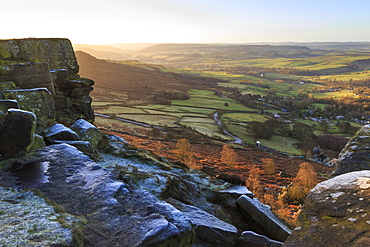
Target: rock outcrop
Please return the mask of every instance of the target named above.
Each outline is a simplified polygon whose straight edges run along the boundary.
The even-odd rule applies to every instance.
[[[286,242],[284,246],[305,246],[309,247],[324,246],[334,246],[338,247],[353,246],[368,246],[370,237],[370,170],[363,170],[344,174],[328,180],[317,185],[310,193],[306,199],[301,213],[298,218],[298,226]]]
[[[26,97],[29,97],[30,91],[16,91],[16,89],[32,89],[36,88],[43,89],[49,92],[50,96],[46,94],[43,99],[48,98],[52,98],[54,102],[47,101],[48,114],[49,118],[58,120],[69,119],[75,120],[82,118],[90,121],[94,121],[94,116],[91,106],[91,98],[88,93],[92,90],[93,81],[79,77],[78,73],[79,69],[71,43],[68,39],[31,39],[0,40],[0,84],[3,85],[0,90],[12,90],[12,93],[1,93],[3,99],[14,99],[20,101],[21,109],[29,110],[33,112],[35,100],[22,100]],[[37,105],[39,103],[40,97],[38,97]],[[41,127],[46,127],[43,122]],[[38,113],[34,112],[38,117]],[[38,121],[42,121],[41,117]]]
[[[337,166],[332,176],[335,176],[353,171],[370,170],[370,125],[365,125],[356,133],[352,139],[348,142],[339,155],[337,162]]]
[[[301,212],[298,217],[297,222],[298,226],[287,240],[284,245],[289,247],[302,246],[312,247],[317,246],[329,246],[342,247],[353,246],[357,247],[369,245],[370,233],[370,129],[370,125],[366,125],[361,128],[348,143],[339,155],[337,170],[333,173],[335,177],[332,178],[319,184],[311,190],[305,201]]]
[[[2,236],[1,241],[10,246],[38,246],[42,242],[51,246],[83,246],[102,246],[144,247],[148,246],[177,247],[191,246],[195,247],[232,246],[239,240],[239,246],[251,242],[249,234],[239,235],[244,231],[254,231],[253,242],[261,244],[278,244],[267,237],[280,240],[288,236],[276,226],[273,231],[251,214],[240,201],[255,196],[235,177],[222,177],[232,182],[237,180],[237,185],[218,179],[210,179],[205,173],[174,165],[144,149],[138,149],[116,136],[103,134],[91,123],[94,119],[90,94],[94,81],[78,77],[78,67],[71,44],[68,39],[26,39],[22,40],[0,40],[0,122],[0,186],[14,188],[19,194],[0,187],[0,204],[8,207],[9,211],[0,210],[0,224],[7,226],[3,215],[10,215],[11,204],[23,204],[23,199],[32,206],[32,201],[40,204],[35,210],[45,210],[46,214],[29,209],[31,216],[37,215],[45,226],[32,220],[33,230],[21,224],[15,229],[21,233],[23,243],[12,236]],[[27,209],[21,210],[15,221],[29,222]],[[25,190],[38,190],[46,200]],[[50,202],[50,210],[42,205],[44,201]],[[265,208],[263,214],[276,219],[268,213],[269,209]],[[63,213],[52,213],[53,206],[58,211]]]
[[[75,148],[66,144],[60,144],[46,147],[15,161],[10,161],[7,165],[7,171],[3,175],[2,184],[18,188],[36,188],[41,191],[43,195],[60,205],[69,213],[82,216],[87,220],[84,237],[86,246],[149,246],[166,242],[172,244],[168,246],[189,246],[194,238],[189,220],[174,207],[169,204],[159,200],[148,192],[140,190],[131,190],[125,183],[117,181],[111,173],[94,162]],[[31,164],[43,168],[35,169],[28,169]]]

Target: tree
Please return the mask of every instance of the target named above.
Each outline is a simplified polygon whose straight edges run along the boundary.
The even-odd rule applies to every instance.
[[[313,134],[313,129],[312,127],[308,125],[303,123],[298,122],[294,124],[292,128],[292,137],[296,138],[300,140],[309,140],[315,137],[314,132]]]
[[[236,162],[238,157],[236,153],[229,145],[225,144],[221,152],[221,162],[229,166],[235,165]]]
[[[270,139],[272,137],[273,133],[272,129],[267,125],[263,123],[255,121],[251,121],[253,122],[249,122],[247,127],[248,131],[252,134],[254,138]]]
[[[175,156],[179,161],[183,161],[184,162],[189,159],[192,155],[192,152],[191,147],[189,141],[185,138],[181,138],[183,139],[179,139],[173,152]]]
[[[319,122],[320,126],[322,129],[322,130],[326,131],[327,130],[329,126],[329,122],[325,120],[323,120]]]
[[[256,166],[258,165],[253,165],[250,170],[248,178],[246,180],[246,185],[249,190],[253,192],[256,196],[261,192],[261,188],[260,184],[261,184],[260,178],[260,174],[263,172]]]
[[[317,174],[314,170],[313,166],[309,163],[305,162],[300,164],[300,168],[296,176],[293,180],[293,185],[291,185],[288,189],[287,193],[287,197],[288,197],[290,202],[299,204],[303,202],[306,197],[311,189],[317,184]]]
[[[305,162],[300,164],[300,168],[296,176],[293,181],[293,183],[300,187],[305,189],[307,191],[311,190],[317,183],[317,174],[311,164],[307,162]]]
[[[193,156],[193,152],[191,146],[189,142],[186,138],[183,138],[179,140],[178,141],[175,148],[173,152],[175,156],[179,161],[183,162],[190,168],[195,169],[199,169],[199,166],[196,160]]]
[[[272,175],[277,173],[277,168],[275,164],[273,159],[271,158],[262,158],[261,160],[263,167],[264,172],[265,170],[265,174]]]

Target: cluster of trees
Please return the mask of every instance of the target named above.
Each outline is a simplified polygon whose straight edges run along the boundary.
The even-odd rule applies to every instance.
[[[171,100],[186,100],[190,98],[190,97],[187,93],[174,91],[160,91],[156,93],[155,93],[153,97],[154,101],[158,104],[165,105],[171,105]]]
[[[311,140],[315,138],[314,130],[312,126],[300,122],[294,123],[291,128],[290,123],[274,119],[270,119],[262,123],[263,122],[253,121],[248,123],[247,129],[251,135],[255,138],[269,139],[275,134],[283,136],[292,137],[302,141],[307,140]]]

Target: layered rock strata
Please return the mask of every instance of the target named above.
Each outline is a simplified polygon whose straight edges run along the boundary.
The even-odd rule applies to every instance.
[[[45,95],[43,99],[48,98],[53,98],[52,107],[49,100],[46,101],[49,109],[47,115],[41,115],[34,112],[38,117],[41,126],[44,127],[48,124],[43,122],[43,118],[54,120],[71,119],[74,121],[81,118],[91,121],[95,120],[91,105],[92,100],[88,93],[92,90],[93,81],[79,77],[78,73],[79,69],[71,43],[68,39],[31,39],[5,40],[0,40],[0,84],[3,85],[0,90],[11,90],[11,93],[1,93],[3,99],[11,99],[19,101],[22,109],[29,110],[33,112],[34,106],[28,105],[35,100],[23,100],[30,94],[26,89],[33,89],[37,88],[48,92],[49,96]]]

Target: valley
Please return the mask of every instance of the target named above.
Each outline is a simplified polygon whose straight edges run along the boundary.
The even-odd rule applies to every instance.
[[[369,84],[370,53],[361,49],[355,51],[344,49],[338,51],[313,49],[302,46],[272,46],[172,45],[152,45],[141,50],[120,51],[112,56],[112,49],[104,52],[104,47],[93,47],[99,50],[76,51],[81,76],[91,78],[96,82],[92,93],[96,125],[106,132],[116,134],[138,147],[144,148],[175,163],[181,162],[184,166],[202,170],[214,178],[223,174],[236,175],[246,181],[256,172],[262,191],[253,191],[264,203],[271,205],[277,204],[280,193],[292,184],[301,164],[307,162],[314,166],[318,181],[326,180],[333,169],[330,160],[337,157],[338,153],[359,127],[369,122]],[[182,138],[190,140],[193,160],[180,162],[174,155],[176,144]],[[274,209],[279,215],[293,224],[299,202],[292,202]],[[238,161],[231,167],[222,161],[220,154],[225,143],[237,152]],[[275,174],[267,174],[264,168],[264,159],[270,159],[277,167]],[[325,158],[318,158],[313,151],[318,145]],[[98,59],[87,53],[94,52],[104,59]],[[261,147],[256,147],[257,142],[261,143]]]

